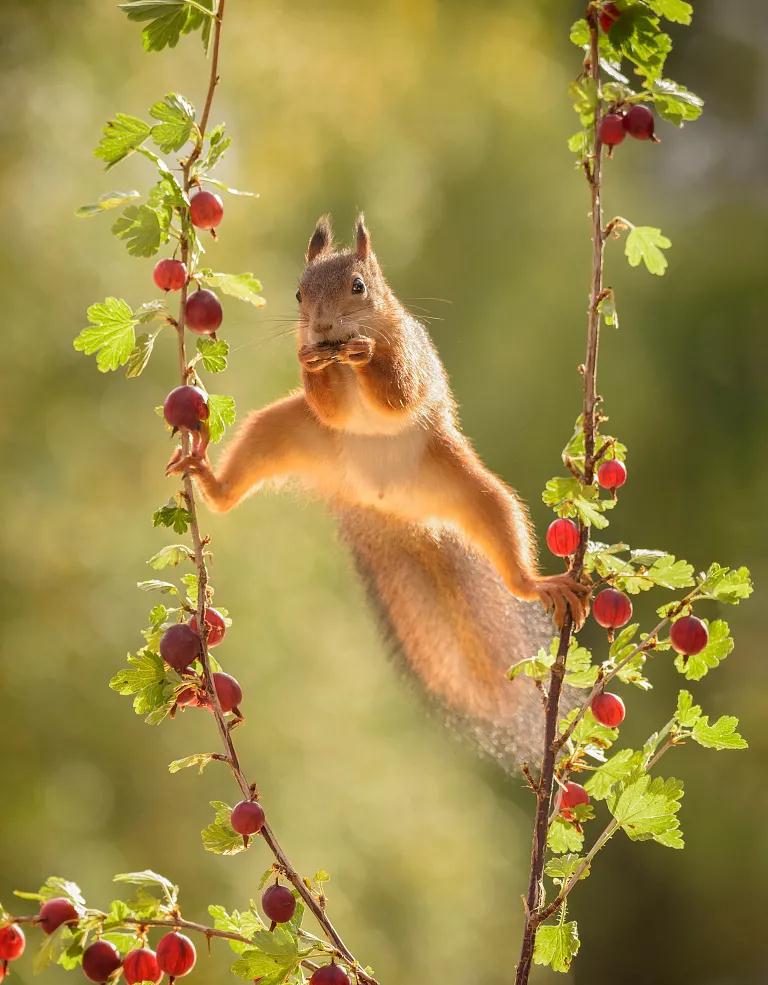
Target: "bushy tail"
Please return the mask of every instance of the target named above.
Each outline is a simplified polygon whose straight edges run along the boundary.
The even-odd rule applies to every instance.
[[[540,606],[514,599],[486,560],[472,552],[450,532],[401,523],[368,508],[344,509],[339,513],[342,535],[349,545],[395,655],[462,732],[469,732],[486,752],[512,770],[521,760],[541,757],[543,739],[543,710],[540,696],[530,678],[506,679],[505,674],[511,664],[548,646],[553,634],[552,622]]]

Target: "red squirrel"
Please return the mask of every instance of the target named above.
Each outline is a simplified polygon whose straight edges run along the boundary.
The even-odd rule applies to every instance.
[[[320,218],[311,237],[299,286],[298,354],[303,388],[247,417],[214,471],[203,451],[170,461],[169,472],[190,472],[211,510],[226,512],[267,481],[294,479],[326,500],[335,513],[396,647],[428,692],[473,729],[489,751],[500,756],[527,748],[527,738],[540,730],[534,719],[540,701],[527,680],[506,681],[505,670],[517,659],[531,655],[551,637],[534,607],[514,601],[542,602],[560,625],[568,607],[578,625],[584,620],[588,588],[564,574],[540,575],[530,520],[518,495],[485,467],[460,429],[447,375],[427,331],[399,301],[386,282],[362,216],[357,221],[354,248],[335,249],[328,217]]]

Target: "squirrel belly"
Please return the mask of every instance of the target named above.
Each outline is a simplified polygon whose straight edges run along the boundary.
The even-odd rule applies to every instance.
[[[358,222],[354,249],[334,250],[329,222],[322,218],[312,236],[299,289],[298,355],[303,389],[249,416],[227,447],[215,472],[202,452],[172,459],[169,472],[189,471],[211,509],[227,512],[265,482],[295,479],[325,499],[339,518],[342,531],[401,661],[454,720],[473,733],[486,751],[510,765],[516,757],[540,751],[542,718],[540,697],[529,679],[506,680],[508,666],[549,644],[553,626],[537,601],[552,609],[559,625],[569,609],[578,625],[585,617],[587,588],[564,574],[545,577],[538,573],[533,534],[525,508],[516,493],[485,467],[459,427],[447,377],[426,329],[401,305],[384,278],[362,218]]]

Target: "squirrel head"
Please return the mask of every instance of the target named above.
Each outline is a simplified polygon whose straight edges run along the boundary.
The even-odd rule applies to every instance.
[[[296,295],[299,305],[299,334],[301,344],[344,341],[354,336],[374,334],[377,323],[396,302],[384,278],[372,248],[370,235],[361,214],[356,221],[354,248],[337,251],[334,247],[330,219],[327,215],[320,218],[308,244],[305,269],[302,275]]]

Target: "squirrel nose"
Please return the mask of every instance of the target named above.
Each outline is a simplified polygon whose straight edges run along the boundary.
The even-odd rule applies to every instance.
[[[319,321],[314,324],[313,328],[317,333],[322,335],[327,334],[332,330],[333,326],[332,322],[326,321]]]

